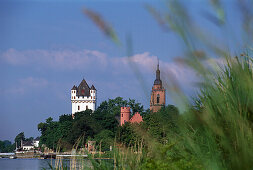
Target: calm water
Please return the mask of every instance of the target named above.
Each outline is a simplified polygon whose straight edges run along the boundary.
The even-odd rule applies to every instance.
[[[55,160],[53,159],[44,159],[46,160],[38,159],[13,159],[4,158],[0,159],[0,170],[40,170],[44,168],[46,169],[50,169],[49,164],[51,165],[55,165]],[[63,162],[63,164],[65,164],[69,166],[70,162],[70,160],[68,159],[64,159]]]

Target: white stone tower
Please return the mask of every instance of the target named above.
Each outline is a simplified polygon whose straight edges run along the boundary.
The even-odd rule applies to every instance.
[[[97,92],[93,84],[90,88],[88,85],[84,79],[83,79],[79,85],[78,87],[74,85],[72,89],[71,90],[71,95],[72,111],[72,115],[74,118],[74,114],[77,112],[85,111],[85,110],[89,109],[93,111],[94,112],[96,108],[96,97]]]

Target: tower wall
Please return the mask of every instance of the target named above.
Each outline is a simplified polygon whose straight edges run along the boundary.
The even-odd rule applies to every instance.
[[[121,126],[130,120],[130,107],[121,107],[120,123]]]
[[[159,89],[155,90],[153,89],[151,93],[150,108],[151,111],[156,112],[160,110],[161,108],[165,106],[165,101],[166,103],[165,98],[166,98],[165,95],[165,89]],[[158,94],[160,96],[159,98],[159,102],[158,104],[157,98]]]
[[[95,90],[90,90],[91,100],[92,101],[91,108],[90,109],[94,111],[96,110],[96,105],[97,95],[97,91]]]

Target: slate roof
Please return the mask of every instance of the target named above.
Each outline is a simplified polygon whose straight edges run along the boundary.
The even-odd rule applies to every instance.
[[[90,88],[85,80],[83,79],[77,88],[77,96],[85,96],[89,97],[90,95]]]
[[[96,90],[96,89],[93,84],[91,87],[91,90]]]
[[[71,90],[77,90],[77,87],[74,85]]]
[[[27,141],[25,142],[24,142],[23,146],[34,146],[32,141]]]
[[[39,141],[40,139],[40,137],[36,137],[38,138],[34,139],[34,141]]]

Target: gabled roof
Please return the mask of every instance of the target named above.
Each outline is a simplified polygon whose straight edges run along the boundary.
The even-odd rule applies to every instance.
[[[139,123],[143,121],[142,117],[137,111],[132,117],[130,120],[131,123]]]
[[[32,142],[33,141],[28,141],[24,142],[23,146],[34,146]]]
[[[91,90],[96,90],[96,89],[93,84],[91,87]]]
[[[83,79],[79,85],[77,89],[77,96],[90,96],[90,88],[85,80]]]
[[[40,137],[38,137],[33,140],[35,141],[39,141],[40,139]]]

